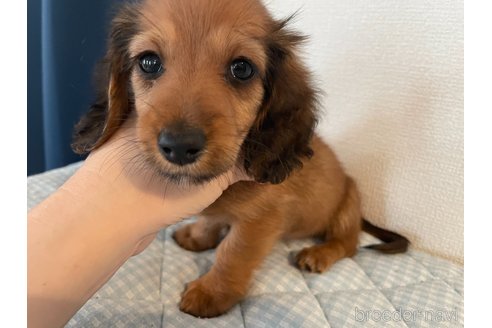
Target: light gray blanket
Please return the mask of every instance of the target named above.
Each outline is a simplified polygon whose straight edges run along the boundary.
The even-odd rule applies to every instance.
[[[172,226],[160,232],[157,238],[146,250],[123,265],[106,285],[93,296],[68,323],[67,327],[181,327],[185,328],[204,327],[378,327],[463,327],[463,268],[447,261],[412,249],[407,254],[383,255],[374,251],[362,249],[352,258],[339,261],[327,272],[320,274],[301,272],[292,263],[292,256],[302,248],[313,244],[314,240],[301,240],[289,242],[279,242],[257,273],[247,297],[224,316],[210,319],[199,319],[179,311],[177,304],[186,283],[195,279],[209,270],[214,260],[214,251],[195,253],[181,249],[170,236],[177,226]],[[77,169],[80,163],[27,178],[28,208],[32,208],[54,191]],[[373,238],[363,233],[361,237],[361,245],[373,243]]]

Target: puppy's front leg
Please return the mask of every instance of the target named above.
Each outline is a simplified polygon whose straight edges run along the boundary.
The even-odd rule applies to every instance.
[[[198,279],[189,283],[182,297],[180,307],[182,311],[198,317],[213,317],[225,313],[242,299],[246,294],[255,269],[260,265],[280,236],[282,224],[280,214],[270,214],[254,220],[244,219],[233,224],[228,234],[217,249],[216,260],[210,271]]]

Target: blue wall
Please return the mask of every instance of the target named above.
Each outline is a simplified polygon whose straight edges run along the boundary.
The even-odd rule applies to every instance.
[[[70,148],[72,130],[79,117],[87,110],[94,97],[93,71],[96,63],[104,56],[107,31],[112,14],[115,1],[103,0],[28,0],[28,143],[27,147],[28,175],[66,165],[82,158],[73,153]]]

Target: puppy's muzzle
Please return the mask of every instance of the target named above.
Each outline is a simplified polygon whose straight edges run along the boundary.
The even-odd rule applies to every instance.
[[[182,166],[195,162],[202,154],[206,144],[206,138],[204,133],[201,129],[185,127],[172,127],[161,130],[158,136],[158,146],[161,153],[168,162]]]

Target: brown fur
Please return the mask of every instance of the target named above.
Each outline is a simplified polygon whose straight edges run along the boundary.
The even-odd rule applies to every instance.
[[[258,0],[231,1],[221,0],[149,0],[124,7],[113,22],[107,57],[107,81],[98,101],[76,127],[74,150],[80,153],[90,151],[106,141],[128,116],[134,117],[142,161],[161,175],[179,182],[201,183],[230,169],[240,157],[247,171],[257,182],[240,182],[233,185],[213,204],[202,213],[198,221],[177,231],[174,236],[177,243],[188,250],[201,251],[218,246],[215,264],[208,273],[187,285],[180,304],[180,309],[195,316],[206,317],[217,316],[227,311],[244,297],[255,270],[280,238],[301,238],[311,236],[322,236],[326,242],[300,251],[296,260],[301,269],[317,272],[325,271],[338,260],[355,254],[361,225],[360,198],[354,181],[346,175],[331,149],[313,134],[316,121],[316,93],[310,83],[309,73],[298,58],[296,48],[304,38],[286,28],[287,21],[275,21]],[[206,150],[197,162],[184,166],[173,165],[164,159],[157,148],[157,136],[160,130],[174,124],[201,128],[207,137]],[[161,56],[165,69],[163,75],[152,81],[145,79],[136,67],[139,55],[151,50]],[[257,69],[257,76],[245,83],[234,80],[227,73],[231,61],[239,57],[248,57]],[[226,226],[230,229],[224,240],[220,241],[221,232]]]

